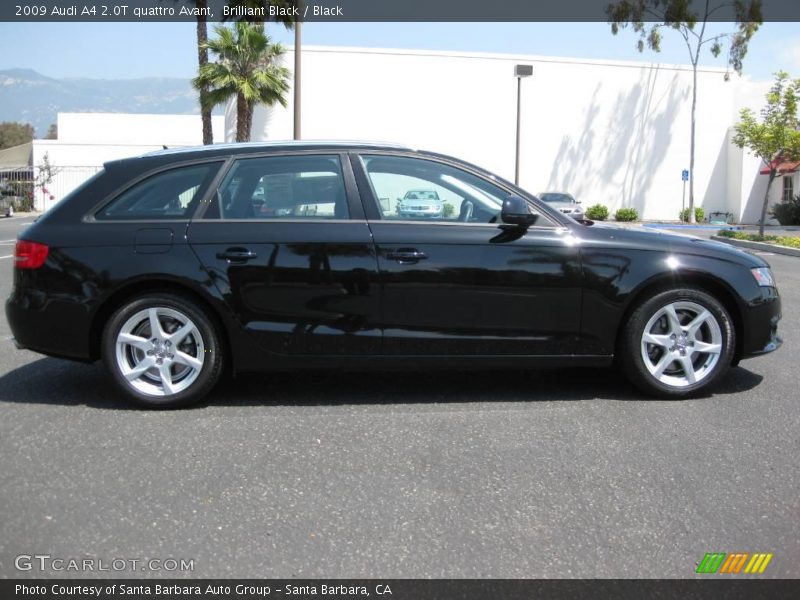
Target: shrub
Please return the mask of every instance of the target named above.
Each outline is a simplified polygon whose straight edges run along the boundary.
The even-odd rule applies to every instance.
[[[725,230],[721,230],[716,234],[719,236],[735,239],[771,243],[796,248],[800,248],[800,237],[780,236],[769,235],[761,236],[754,234],[739,231]]]
[[[601,204],[595,204],[595,205],[588,207],[585,213],[586,218],[593,220],[598,220],[603,221],[608,217],[609,211],[607,207]]]
[[[443,218],[447,218],[453,215],[455,211],[455,208],[453,204],[449,203],[444,203],[443,206],[443,213],[442,211]]]
[[[703,207],[695,207],[695,221],[699,223],[703,221],[705,215]],[[679,215],[681,221],[685,222],[689,221],[689,208],[684,208]]]
[[[774,205],[770,208],[770,213],[778,220],[781,225],[800,225],[800,195],[797,195],[790,199]]]
[[[634,221],[638,220],[639,216],[637,210],[634,208],[620,208],[615,213],[614,217],[616,221]]]

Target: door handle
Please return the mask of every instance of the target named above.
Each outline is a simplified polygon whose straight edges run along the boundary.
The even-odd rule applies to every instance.
[[[406,249],[402,248],[395,251],[391,251],[387,253],[386,257],[391,260],[394,260],[400,263],[415,263],[420,260],[429,258],[426,253],[415,249]]]
[[[244,262],[253,259],[257,257],[257,253],[250,251],[245,248],[230,248],[222,252],[216,254],[217,259],[226,260],[229,262]]]

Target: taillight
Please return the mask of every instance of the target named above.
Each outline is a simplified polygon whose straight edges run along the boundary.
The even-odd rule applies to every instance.
[[[43,265],[47,257],[49,249],[47,245],[35,242],[23,240],[19,240],[16,242],[14,259],[16,268],[23,269],[37,269]]]

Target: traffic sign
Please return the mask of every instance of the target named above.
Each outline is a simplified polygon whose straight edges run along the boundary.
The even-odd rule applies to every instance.
[[[688,181],[689,177],[689,171],[686,169],[685,168],[682,172],[681,177],[682,175],[682,181]]]

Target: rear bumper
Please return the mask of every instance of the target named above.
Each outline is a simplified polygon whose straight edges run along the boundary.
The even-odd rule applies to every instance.
[[[88,336],[89,324],[87,308],[81,304],[62,299],[47,298],[43,295],[34,293],[20,294],[13,292],[5,304],[6,317],[11,329],[16,347],[56,357],[84,361],[91,361]]]

